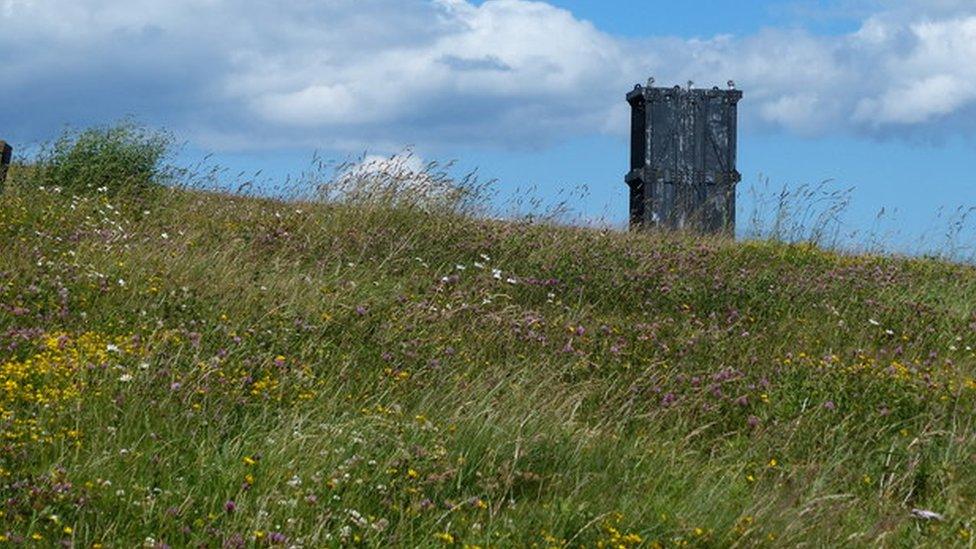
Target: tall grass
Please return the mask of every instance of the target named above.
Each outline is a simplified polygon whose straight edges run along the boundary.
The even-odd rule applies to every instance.
[[[14,179],[0,201],[0,536],[7,543],[115,547],[372,546],[588,547],[685,546],[970,546],[975,515],[976,427],[976,271],[941,260],[835,254],[806,242],[734,241],[674,234],[637,234],[475,217],[470,182],[405,175],[386,163],[374,170],[338,169],[315,193],[286,200],[165,187],[144,196]],[[784,220],[778,234],[798,236]]]
[[[94,127],[81,130],[67,129],[55,140],[42,146],[25,174],[29,185],[56,187],[70,193],[104,193],[115,194],[122,192],[137,194],[168,182],[172,170],[166,166],[173,149],[173,138],[167,133],[152,129],[128,120],[113,125]]]

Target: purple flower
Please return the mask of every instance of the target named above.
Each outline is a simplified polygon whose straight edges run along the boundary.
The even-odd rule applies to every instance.
[[[754,415],[750,415],[747,419],[747,424],[750,428],[754,428],[758,426],[760,422],[759,418],[758,417]]]
[[[225,512],[232,513],[237,509],[237,507],[236,503],[232,500],[228,500],[224,505]]]
[[[667,392],[669,393],[665,394],[661,401],[661,405],[666,407],[674,403],[677,399],[676,395],[672,392]]]
[[[283,533],[279,532],[270,532],[268,535],[268,541],[273,544],[282,544],[286,542],[287,538]]]
[[[836,406],[834,402],[829,400],[823,404],[824,409],[831,411],[835,410]]]
[[[357,315],[362,316],[366,315],[367,311],[366,307],[365,307],[361,305],[356,307],[355,311]]]
[[[748,399],[746,395],[744,395],[739,397],[733,402],[738,405],[744,407],[748,405]]]

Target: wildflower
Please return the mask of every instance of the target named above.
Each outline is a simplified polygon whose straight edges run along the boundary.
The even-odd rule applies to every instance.
[[[237,504],[233,500],[229,500],[224,504],[224,508],[227,513],[233,513],[237,508]]]
[[[823,407],[827,410],[832,411],[836,409],[836,406],[834,402],[828,400],[828,401],[824,403]]]
[[[502,277],[502,272],[500,269],[494,268],[492,270],[492,277],[497,280],[500,280]]]
[[[928,510],[913,508],[911,511],[911,515],[917,518],[924,520],[931,520],[940,521],[944,520],[944,516],[936,512]]]
[[[754,428],[758,426],[760,422],[759,418],[758,417],[754,415],[750,415],[747,419],[747,424],[750,428]]]
[[[449,533],[445,532],[434,533],[434,538],[440,541],[445,544],[449,545],[454,543],[455,539],[453,535]]]
[[[126,373],[119,377],[119,381],[122,382],[126,382],[124,383],[130,382],[133,378],[132,374]]]

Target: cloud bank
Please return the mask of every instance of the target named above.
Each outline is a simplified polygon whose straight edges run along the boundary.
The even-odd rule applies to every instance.
[[[746,131],[785,131],[805,136],[938,137],[976,134],[976,8],[970,1],[912,2],[865,17],[855,33],[825,36],[802,30],[767,29],[752,35],[690,39],[650,36],[637,40],[618,37],[547,3],[522,0],[487,0],[479,5],[463,0],[296,0],[288,3],[259,0],[0,0],[0,129],[29,139],[44,136],[65,122],[88,123],[134,114],[179,131],[203,147],[239,151],[264,146],[344,149],[455,146],[518,148],[541,147],[563,138],[597,133],[626,134],[628,119],[623,93],[651,74],[661,83],[722,84],[731,77],[746,92],[741,114]]]

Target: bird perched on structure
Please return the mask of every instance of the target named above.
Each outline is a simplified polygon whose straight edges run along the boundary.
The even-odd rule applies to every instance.
[[[729,89],[735,89],[735,83],[734,81],[730,79],[727,83]]]
[[[655,78],[653,77],[649,77],[647,80],[647,82],[646,87],[650,88],[651,86],[652,88],[655,82]]]

